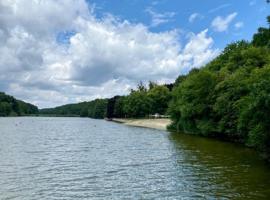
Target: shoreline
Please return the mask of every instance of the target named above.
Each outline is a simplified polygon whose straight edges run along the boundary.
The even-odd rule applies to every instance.
[[[171,120],[169,119],[131,119],[117,118],[113,118],[111,121],[124,124],[125,125],[137,127],[149,128],[154,129],[166,131],[167,130],[167,126],[171,123]]]

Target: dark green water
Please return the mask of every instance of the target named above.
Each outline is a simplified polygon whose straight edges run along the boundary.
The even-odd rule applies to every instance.
[[[98,120],[75,118],[0,118],[0,199],[16,199],[20,200],[43,199],[270,199],[270,167],[265,165],[252,150],[231,144],[208,139],[142,128],[130,127],[115,123]]]

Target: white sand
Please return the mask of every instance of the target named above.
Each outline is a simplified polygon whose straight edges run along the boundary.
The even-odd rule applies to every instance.
[[[125,119],[115,118],[111,121],[113,121],[125,124],[125,125],[141,127],[150,128],[161,130],[167,130],[167,126],[171,123],[171,120],[169,119]]]

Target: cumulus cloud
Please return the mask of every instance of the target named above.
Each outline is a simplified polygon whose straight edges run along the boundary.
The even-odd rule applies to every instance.
[[[205,30],[197,34],[191,34],[189,42],[185,45],[185,47],[180,55],[180,60],[183,67],[184,65],[184,69],[183,73],[186,73],[193,68],[198,68],[203,65],[205,64],[214,58],[219,54],[219,50],[213,50],[212,47],[214,43],[213,39],[212,38],[207,36],[208,29]]]
[[[232,13],[225,17],[218,16],[213,20],[211,26],[212,24],[213,29],[218,32],[222,32],[227,31],[230,24],[235,18],[237,15],[237,13],[235,12],[233,13]]]
[[[120,20],[110,15],[97,19],[90,6],[83,0],[67,0],[63,1],[47,0],[7,0],[0,2],[0,89],[10,94],[43,107],[49,107],[74,102],[90,100],[97,98],[110,97],[117,94],[127,94],[140,80],[145,81],[151,80],[163,83],[172,82],[180,73],[187,73],[192,67],[199,67],[215,57],[219,52],[213,48],[214,40],[207,35],[207,29],[197,34],[190,33],[187,44],[179,44],[179,37],[183,36],[176,30],[155,33],[150,31],[148,27],[140,23],[134,24],[124,20]],[[59,39],[59,35],[65,38],[65,42]]]
[[[189,18],[189,22],[192,23],[197,19],[202,19],[205,17],[198,13],[194,13],[192,14],[191,14]]]

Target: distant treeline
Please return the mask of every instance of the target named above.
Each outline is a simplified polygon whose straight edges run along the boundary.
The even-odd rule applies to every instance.
[[[38,114],[38,108],[35,106],[31,104],[23,102],[23,101],[15,99],[14,97],[4,94],[6,93],[0,92],[0,116],[18,116],[29,115]]]
[[[75,104],[69,104],[61,106],[55,108],[41,109],[39,112],[40,115],[55,116],[74,116],[87,117],[99,119],[108,118],[122,118],[126,117],[133,118],[141,118],[146,117],[150,114],[156,114],[154,113],[165,114],[169,103],[171,99],[171,90],[174,85],[158,85],[150,81],[148,88],[141,83],[137,86],[139,87],[135,90],[131,90],[130,94],[126,96],[116,96],[112,98],[108,99],[97,99],[92,101],[79,103]]]
[[[87,117],[99,119],[103,119],[106,115],[106,114],[108,99],[97,99],[89,102],[85,102],[74,104],[69,104],[61,106],[55,108],[41,109],[39,112],[40,115],[55,116],[74,116]]]

